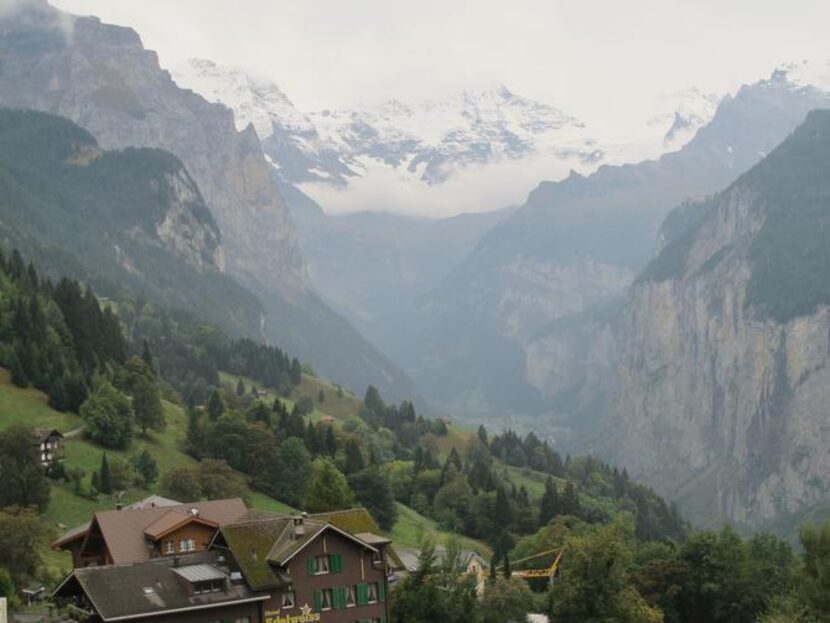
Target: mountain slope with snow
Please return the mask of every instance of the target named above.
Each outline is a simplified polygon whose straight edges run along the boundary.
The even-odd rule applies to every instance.
[[[239,129],[253,123],[269,158],[285,182],[297,185],[331,212],[380,210],[436,216],[469,211],[482,211],[520,203],[540,179],[562,179],[572,170],[587,174],[601,165],[637,161],[681,148],[712,116],[720,98],[693,89],[662,98],[657,104],[657,112],[645,121],[638,135],[599,140],[584,123],[554,107],[518,95],[503,86],[478,92],[466,91],[442,100],[431,100],[410,105],[396,100],[350,110],[299,111],[276,84],[254,79],[242,71],[195,58],[173,69],[175,81],[233,109]]]

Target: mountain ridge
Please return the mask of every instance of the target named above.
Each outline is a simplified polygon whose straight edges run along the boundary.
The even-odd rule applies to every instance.
[[[259,297],[264,312],[257,334],[292,350],[298,357],[315,362],[320,372],[360,391],[372,382],[380,383],[389,396],[412,398],[414,390],[406,376],[372,346],[341,316],[327,307],[310,286],[289,211],[280,194],[274,169],[265,159],[260,141],[252,127],[237,133],[231,110],[178,87],[160,65],[156,53],[145,49],[138,34],[132,29],[104,24],[97,18],[71,16],[43,2],[24,0],[0,15],[0,53],[3,57],[3,70],[0,74],[0,105],[16,108],[31,108],[67,117],[91,132],[103,148],[158,147],[177,155],[195,181],[222,234],[225,270]],[[344,355],[347,351],[355,354],[352,360]]]

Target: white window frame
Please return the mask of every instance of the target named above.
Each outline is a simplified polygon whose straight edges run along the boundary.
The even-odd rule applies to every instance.
[[[322,602],[321,611],[327,611],[332,610],[333,606],[333,590],[329,588],[325,589],[322,589]]]
[[[321,555],[315,557],[316,569],[315,575],[325,575],[331,573],[330,568],[331,568],[329,555]]]
[[[168,539],[164,541],[163,552],[165,555],[174,554],[176,550],[175,549],[175,541],[172,539]]]
[[[290,609],[296,607],[296,598],[295,594],[293,590],[289,591],[282,592],[281,603],[281,609]]]
[[[357,604],[356,593],[356,589],[354,585],[350,585],[346,587],[347,591],[346,596],[346,607],[348,608],[355,607]]]
[[[184,539],[180,540],[179,545],[179,552],[190,552],[195,551],[196,547],[195,546],[195,540],[191,538],[189,539]]]
[[[378,599],[379,587],[377,582],[373,582],[367,584],[367,604],[373,604],[378,603]]]

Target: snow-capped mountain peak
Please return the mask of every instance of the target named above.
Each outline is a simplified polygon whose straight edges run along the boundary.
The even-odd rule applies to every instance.
[[[261,139],[272,135],[272,121],[277,120],[284,127],[300,131],[307,131],[313,129],[311,123],[305,115],[298,111],[286,95],[272,82],[258,80],[241,70],[216,64],[210,60],[197,58],[189,60],[173,68],[170,73],[179,86],[193,90],[209,100],[222,103],[234,111],[237,128],[241,130],[252,123]]]
[[[520,201],[539,180],[564,178],[571,170],[587,173],[604,163],[635,162],[683,146],[713,115],[718,99],[694,89],[664,97],[654,109],[661,112],[649,120],[637,137],[599,140],[583,122],[551,105],[523,97],[501,83],[482,90],[464,90],[448,97],[412,103],[392,99],[370,106],[312,111],[300,111],[276,84],[253,78],[239,69],[220,66],[202,59],[194,59],[176,67],[171,73],[178,83],[234,110],[239,130],[253,123],[269,159],[284,182],[297,185],[332,211],[379,209],[427,212],[434,203],[440,209],[470,199],[470,187],[476,184],[494,205],[460,205],[458,211],[492,209]],[[406,207],[394,205],[404,199]]]

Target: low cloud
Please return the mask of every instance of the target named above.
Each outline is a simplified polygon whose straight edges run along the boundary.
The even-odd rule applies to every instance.
[[[540,180],[560,180],[567,176],[572,168],[587,173],[587,168],[576,160],[564,160],[552,156],[544,157],[538,156],[468,167],[455,171],[445,183],[429,186],[404,170],[375,165],[368,167],[365,176],[351,179],[345,190],[324,184],[302,184],[301,189],[317,201],[328,214],[339,214],[364,211],[383,211],[425,217],[440,218],[462,213],[485,212],[524,203],[529,192],[537,186]]]

